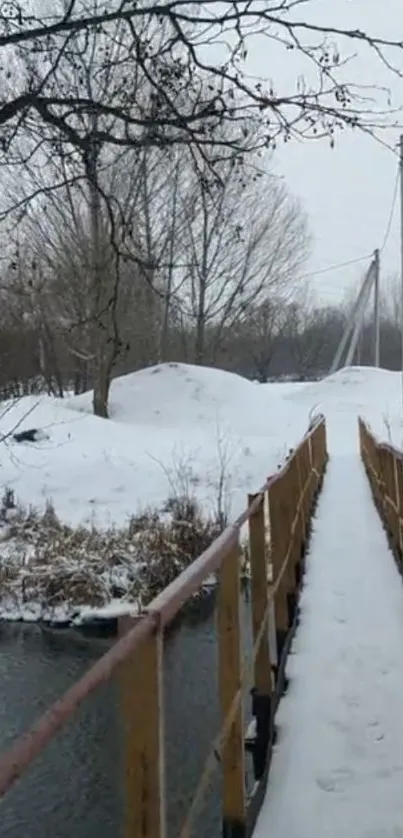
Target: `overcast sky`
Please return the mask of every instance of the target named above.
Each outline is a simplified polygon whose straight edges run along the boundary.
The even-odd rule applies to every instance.
[[[309,216],[314,239],[313,255],[307,267],[308,272],[320,271],[331,265],[360,257],[382,246],[391,206],[396,179],[397,159],[393,153],[371,138],[356,132],[338,134],[334,150],[326,140],[307,142],[294,141],[279,150],[276,156],[276,171],[283,173],[292,192],[300,197]],[[295,19],[311,19],[322,23],[362,29],[373,35],[403,39],[403,0],[311,0],[295,10]],[[253,51],[251,62],[253,72],[274,79],[277,92],[292,89],[299,72],[310,72],[301,57],[279,48],[272,42],[262,40]],[[383,85],[391,90],[393,107],[403,107],[403,79],[389,72],[371,51],[361,48],[345,70],[345,78],[367,85]],[[321,274],[311,281],[324,299],[337,301],[347,288],[357,287],[362,273],[361,265],[354,266]],[[389,274],[400,271],[399,228],[399,205],[397,201],[388,242],[382,254],[382,275],[385,281]],[[381,135],[391,146],[398,143],[400,129],[393,129]],[[342,54],[357,52],[357,47],[341,42]],[[379,92],[376,107],[387,106],[386,95]],[[390,56],[403,69],[403,52]],[[403,110],[400,121],[403,130]]]

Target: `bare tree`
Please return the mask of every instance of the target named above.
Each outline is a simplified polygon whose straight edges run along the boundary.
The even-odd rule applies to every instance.
[[[30,212],[25,223],[26,235],[37,270],[28,272],[29,283],[25,284],[25,296],[35,310],[44,331],[66,349],[73,361],[77,390],[92,384],[94,393],[93,411],[98,415],[106,417],[110,382],[116,364],[128,350],[139,351],[139,330],[148,344],[147,361],[152,350],[156,298],[150,286],[145,280],[138,266],[124,261],[120,252],[114,245],[116,233],[110,218],[101,204],[92,200],[91,192],[82,183],[79,188],[67,185],[65,189],[52,194],[44,212]],[[133,182],[134,175],[126,178],[128,185]],[[156,357],[156,339],[154,335],[154,352]]]
[[[385,278],[380,289],[380,304],[382,317],[395,324],[398,330],[400,327],[402,316],[402,290],[400,277],[393,274]]]
[[[2,287],[0,291],[0,399],[7,399],[29,394],[38,391],[41,387],[42,373],[38,334],[35,323],[27,319],[25,306],[21,306],[21,300],[9,294],[6,287]],[[14,261],[14,270],[19,269]]]
[[[302,379],[326,373],[329,369],[345,324],[345,312],[342,307],[319,306],[309,287],[304,287],[285,308],[283,315],[284,319],[278,341],[278,351],[287,355],[291,358],[292,366],[292,372]]]
[[[250,308],[246,316],[239,324],[233,337],[243,355],[247,357],[247,362],[250,373],[262,383],[268,382],[271,364],[276,348],[277,339],[284,323],[287,300],[286,296],[277,296],[273,294]]]
[[[209,329],[209,362],[215,359],[219,344],[253,306],[257,312],[259,305],[292,282],[309,249],[306,220],[297,203],[290,199],[282,183],[270,176],[257,175],[252,168],[246,180],[236,167],[221,165],[221,182],[192,171],[186,158],[156,155],[152,152],[134,156],[128,151],[103,165],[96,186],[77,163],[77,177],[65,179],[65,187],[50,191],[44,204],[29,208],[25,227],[30,227],[31,247],[36,263],[42,266],[39,285],[31,280],[30,297],[35,296],[35,309],[41,312],[41,324],[51,334],[56,328],[87,382],[89,366],[94,390],[94,412],[105,417],[111,376],[124,348],[133,343],[129,333],[144,325],[147,336],[154,332],[154,361],[166,351],[168,327],[180,316],[183,336],[192,334],[193,349],[186,359],[200,363],[206,360],[206,334]],[[64,169],[64,153],[51,161],[56,170]],[[39,187],[42,173],[30,173]],[[147,306],[139,303],[139,295],[147,296]],[[152,314],[144,322],[146,308]]]
[[[42,154],[47,152],[46,167],[36,168],[31,158],[24,159],[25,143],[21,143],[19,151],[25,175],[18,200],[14,200],[14,206],[28,215],[28,226],[35,226],[38,234],[32,247],[42,268],[40,293],[36,290],[36,308],[41,310],[41,320],[49,340],[52,332],[48,327],[49,321],[70,332],[69,348],[79,361],[90,367],[93,390],[93,410],[97,415],[107,417],[108,399],[112,373],[124,346],[120,332],[119,311],[123,277],[136,268],[125,269],[123,259],[123,242],[126,256],[135,254],[137,274],[141,260],[139,231],[133,231],[134,208],[141,190],[140,163],[132,149],[110,149],[100,139],[100,116],[94,112],[77,114],[77,124],[86,142],[79,142],[77,132],[62,141],[52,129],[43,139]],[[99,43],[96,32],[90,34],[91,50],[79,49],[79,42],[73,46],[63,69],[53,81],[61,90],[68,89],[77,95],[84,90],[89,101],[101,93],[104,102],[112,101],[116,93],[117,66],[125,57],[125,45],[119,38],[119,24],[115,29],[116,40],[108,54],[113,53],[113,61],[101,62],[107,46],[101,36]],[[47,284],[47,318],[43,302],[45,297],[44,280]],[[61,298],[65,307],[64,313],[59,310]],[[149,273],[149,268],[143,266],[143,274]],[[60,297],[61,284],[65,293]]]
[[[160,330],[160,353],[165,353],[170,314],[179,314],[187,330],[190,320],[196,323],[194,358],[204,359],[206,325],[214,323],[217,343],[224,329],[258,301],[259,289],[279,280],[279,270],[267,267],[270,209],[265,210],[266,228],[257,214],[255,203],[236,193],[241,179],[232,174],[254,152],[273,147],[278,137],[327,135],[332,142],[337,127],[360,127],[369,132],[391,120],[387,107],[379,108],[381,91],[375,91],[372,105],[346,77],[346,44],[353,42],[367,46],[394,72],[392,49],[401,51],[403,45],[360,30],[346,31],[298,19],[299,0],[261,2],[257,0],[208,0],[194,5],[178,0],[155,2],[124,0],[31,0],[29,7],[21,0],[0,3],[0,41],[2,82],[0,100],[0,161],[7,166],[11,180],[25,166],[23,195],[10,203],[3,198],[3,217],[13,209],[19,222],[30,204],[44,213],[49,194],[72,186],[85,194],[86,275],[91,287],[91,310],[87,315],[87,332],[92,331],[90,356],[94,389],[94,411],[105,416],[111,374],[123,348],[117,320],[124,261],[129,259],[164,304]],[[116,153],[131,153],[130,164],[135,169],[134,154],[155,149],[166,163],[178,147],[184,148],[197,173],[182,269],[178,268],[179,216],[176,185],[170,193],[169,236],[161,223],[150,222],[150,158],[146,153],[138,180],[143,193],[143,213],[137,212],[135,225],[129,224],[126,204],[110,190],[107,172]],[[293,49],[315,70],[316,82],[298,77],[295,93],[285,95],[266,80],[251,81],[246,73],[248,47],[258,35]],[[241,204],[245,216],[254,217],[254,226],[233,219]],[[62,162],[57,177],[51,165],[52,157]],[[42,183],[34,182],[33,171],[43,172]]]
[[[96,117],[92,141],[123,147],[190,145],[202,159],[206,148],[215,148],[217,161],[236,151],[243,157],[245,148],[245,116],[255,124],[251,145],[261,147],[276,141],[277,136],[332,137],[339,126],[360,127],[369,132],[390,121],[386,92],[374,89],[372,98],[355,83],[353,66],[348,80],[346,66],[350,44],[369,48],[382,66],[400,74],[401,39],[387,39],[363,28],[344,29],[301,14],[310,1],[294,0],[234,0],[223,3],[219,0],[190,3],[179,0],[42,0],[8,0],[0,5],[0,44],[3,81],[0,108],[1,143],[4,157],[9,160],[16,137],[25,136],[27,155],[40,158],[43,140],[47,130],[61,142],[67,141],[88,152],[88,122]],[[259,35],[271,42],[298,53],[307,72],[305,79],[299,71],[294,91],[286,94],[266,79],[251,81],[246,73],[248,49]],[[72,57],[96,56],[91,69],[92,91],[90,96],[86,79],[77,90],[68,83]],[[102,79],[114,76],[114,98],[104,100]],[[223,141],[220,131],[224,122],[229,128]],[[144,93],[139,95],[139,80]]]
[[[209,359],[214,355],[225,331],[243,318],[253,305],[256,309],[271,294],[276,294],[290,283],[309,252],[309,238],[306,219],[298,203],[290,198],[282,182],[270,175],[258,173],[251,167],[241,175],[233,162],[222,167],[220,184],[209,181],[207,172],[200,172],[189,183],[191,199],[187,198],[187,226],[185,232],[185,267],[181,300],[184,323],[194,323],[195,337],[193,360],[201,364],[206,358],[206,330],[214,325],[214,346],[209,341]]]
[[[181,319],[187,334],[196,323],[193,358],[204,359],[206,326],[214,325],[216,349],[225,331],[257,303],[262,289],[283,283],[283,272],[267,259],[270,210],[265,208],[266,227],[247,191],[237,192],[245,178],[233,174],[245,165],[249,153],[273,148],[278,138],[327,136],[333,144],[335,129],[349,126],[372,132],[394,119],[392,112],[383,103],[381,90],[374,90],[372,103],[346,75],[347,44],[356,43],[370,48],[389,72],[399,72],[395,54],[402,51],[402,43],[359,30],[350,31],[297,18],[301,0],[270,1],[264,4],[259,0],[207,1],[191,5],[181,0],[148,1],[142,0],[44,0],[0,2],[1,93],[0,98],[0,158],[14,183],[16,170],[24,186],[22,195],[7,202],[3,194],[3,219],[12,209],[19,224],[31,204],[36,214],[45,213],[50,194],[72,188],[85,195],[86,219],[81,219],[80,247],[86,258],[85,276],[91,290],[91,306],[72,329],[91,338],[81,360],[92,365],[95,411],[106,416],[110,378],[124,346],[117,317],[128,263],[132,264],[159,301],[159,356],[165,355],[170,318]],[[247,74],[247,51],[257,34],[295,51],[314,69],[315,79],[298,77],[295,92],[285,95],[266,80],[251,81]],[[139,176],[131,182],[137,200],[131,198],[120,181],[118,191],[111,189],[110,166],[119,154]],[[154,194],[153,178],[168,168],[176,173],[170,193],[163,192],[165,213],[150,212],[150,193]],[[196,174],[186,195],[181,177],[183,160],[191,161]],[[42,342],[50,356],[55,353],[41,302]],[[245,217],[254,218],[254,224],[234,223],[242,208]],[[188,210],[190,220],[185,234],[179,229]],[[177,149],[184,150],[185,157],[173,162]],[[51,158],[61,161],[56,177]],[[44,175],[40,182],[32,174],[39,171]],[[40,311],[38,292],[34,311]]]
[[[147,148],[136,154],[136,159],[140,161],[137,174],[138,198],[120,213],[121,223],[129,230],[136,229],[135,248],[132,236],[125,236],[122,245],[122,256],[144,274],[145,285],[154,292],[155,314],[154,322],[157,328],[156,342],[158,359],[163,362],[167,357],[173,308],[180,303],[180,292],[183,284],[186,255],[184,241],[188,208],[186,198],[189,193],[189,157],[184,149],[177,149],[172,152]]]

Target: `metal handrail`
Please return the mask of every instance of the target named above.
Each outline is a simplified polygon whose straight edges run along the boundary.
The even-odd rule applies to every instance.
[[[70,719],[84,700],[110,679],[120,665],[148,638],[156,631],[168,625],[178,613],[185,602],[198,591],[203,583],[213,572],[218,571],[224,558],[237,542],[241,529],[258,508],[266,491],[287,472],[290,466],[289,460],[275,474],[270,476],[244,512],[183,572],[150,602],[145,612],[125,635],[118,639],[110,649],[88,669],[86,673],[49,708],[40,717],[34,725],[14,742],[6,754],[0,757],[0,797],[5,795],[37,756]],[[311,426],[292,454],[297,453],[314,434],[318,427],[326,423],[321,415]]]

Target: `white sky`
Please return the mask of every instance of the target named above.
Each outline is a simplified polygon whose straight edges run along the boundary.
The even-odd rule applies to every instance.
[[[361,132],[341,132],[336,139],[336,147],[332,149],[326,140],[307,142],[294,141],[278,150],[275,160],[276,170],[284,175],[291,192],[300,197],[309,216],[314,242],[312,258],[307,266],[307,272],[321,271],[331,265],[360,257],[382,246],[392,202],[397,170],[397,159],[391,151]],[[319,23],[361,29],[374,35],[403,40],[403,0],[311,0],[296,8],[294,18],[300,20],[309,18]],[[294,88],[298,74],[309,70],[303,59],[265,39],[255,45],[250,61],[252,73],[274,80],[277,93]],[[359,53],[344,71],[346,78],[367,85],[385,85],[391,90],[393,108],[403,106],[403,79],[389,72],[371,51],[340,42],[342,54]],[[324,273],[312,279],[312,284],[324,301],[335,302],[344,294],[346,288],[358,287],[366,262],[360,265]],[[399,201],[397,201],[389,239],[380,259],[383,278],[400,271],[399,227]],[[398,142],[400,130],[395,128],[385,133],[384,138],[391,146]],[[403,51],[393,55],[394,61],[403,69]],[[379,93],[377,107],[386,102],[386,97]],[[399,120],[403,128],[403,113]]]

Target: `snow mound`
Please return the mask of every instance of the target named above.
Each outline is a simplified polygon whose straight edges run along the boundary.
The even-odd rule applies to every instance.
[[[391,442],[399,448],[403,448],[402,401],[402,382],[400,373],[392,371],[368,367],[352,366],[340,370],[318,381],[307,383],[302,386],[287,387],[282,400],[283,404],[289,403],[292,409],[324,413],[327,419],[328,437],[335,453],[343,450],[358,450],[357,417],[361,416],[368,422],[380,439]]]
[[[383,389],[392,388],[396,387],[400,373],[380,368],[356,366],[343,368],[323,379],[320,384],[325,387],[329,386],[342,387],[358,386],[370,390],[373,396],[373,390],[374,386],[379,386]]]
[[[347,398],[353,402],[357,393],[368,398],[373,402],[376,392],[382,398],[388,395],[393,395],[399,386],[400,374],[395,372],[378,368],[353,366],[341,369],[321,380],[305,384],[304,388],[295,388],[285,396],[292,399],[299,398],[309,400],[318,397],[329,399]]]
[[[176,364],[165,364],[116,379],[112,384],[109,421],[91,415],[92,394],[61,400],[48,397],[27,397],[0,409],[0,433],[7,435],[29,428],[41,428],[49,439],[37,443],[13,444],[10,436],[0,450],[2,485],[11,489],[22,503],[42,509],[50,498],[61,521],[74,525],[94,522],[99,528],[126,524],[132,514],[150,506],[158,508],[173,494],[187,492],[195,496],[203,508],[211,512],[217,508],[220,474],[224,473],[224,502],[230,518],[236,516],[245,506],[247,492],[256,490],[284,459],[289,450],[306,432],[309,410],[305,404],[290,406],[277,387],[263,386],[222,370]]]
[[[261,404],[261,409],[267,411],[267,397],[261,394],[257,383],[248,380],[239,375],[221,370],[176,363],[156,365],[115,379],[111,388],[109,414],[111,419],[119,422],[139,425],[152,423],[167,428],[208,420],[216,421],[221,417],[230,417],[233,412],[238,412],[241,403],[247,404],[252,398],[255,409]],[[69,407],[75,410],[92,413],[92,393],[86,393],[69,400]]]
[[[326,413],[343,412],[351,416],[362,414],[370,421],[386,413],[395,414],[401,397],[401,377],[400,373],[368,367],[347,367],[319,381],[306,384],[304,388],[296,388],[285,394],[284,400],[289,400],[300,405],[305,404],[310,405],[317,404]]]

